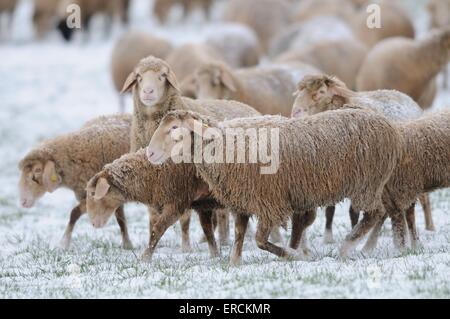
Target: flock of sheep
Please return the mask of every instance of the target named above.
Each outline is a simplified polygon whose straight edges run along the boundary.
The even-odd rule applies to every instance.
[[[169,227],[180,220],[182,231],[182,250],[190,250],[189,227],[191,210],[197,212],[212,258],[219,254],[214,231],[218,227],[220,245],[227,244],[229,235],[229,215],[235,218],[235,234],[230,263],[236,265],[240,263],[249,218],[254,215],[257,221],[256,238],[257,246],[282,258],[295,259],[307,257],[310,253],[305,230],[315,222],[317,208],[326,207],[325,243],[334,242],[332,224],[335,205],[345,199],[351,199],[350,217],[352,229],[339,251],[342,257],[349,256],[364,236],[371,233],[363,250],[370,253],[376,246],[378,235],[387,217],[391,220],[395,247],[401,250],[408,246],[408,236],[413,248],[419,245],[414,209],[418,199],[424,208],[427,229],[434,230],[428,193],[450,186],[450,111],[423,114],[433,103],[438,87],[437,76],[446,69],[450,56],[450,0],[430,0],[429,6],[433,30],[416,40],[413,24],[401,2],[384,0],[226,0],[223,17],[224,25],[211,31],[205,41],[174,46],[170,41],[144,32],[127,31],[113,49],[111,68],[113,81],[120,96],[132,92],[134,113],[99,117],[90,121],[77,131],[46,140],[29,152],[19,163],[21,174],[19,185],[21,205],[30,208],[44,195],[64,186],[75,193],[78,204],[72,211],[62,242],[63,247],[68,248],[76,221],[87,212],[94,227],[101,228],[115,214],[122,236],[123,249],[131,249],[124,210],[125,203],[138,202],[147,205],[150,218],[149,243],[142,260],[150,261],[161,238]],[[193,127],[198,122],[223,134],[227,128],[278,128],[280,133],[278,173],[271,175],[260,174],[259,165],[202,162],[175,164],[169,158],[173,146],[178,142],[173,133],[180,129],[192,135],[198,134]],[[129,1],[89,1],[75,0],[88,19],[100,11],[127,23]],[[186,15],[196,7],[203,8],[207,19],[213,0],[155,0],[154,13],[164,24],[173,5],[181,5]],[[43,7],[53,14],[34,13],[36,25],[57,26],[67,40],[70,32],[59,22],[55,1],[35,1],[37,11],[40,3],[54,3]],[[382,29],[368,29],[366,6],[375,2],[381,7]],[[280,247],[279,228],[292,222],[289,248]],[[186,138],[187,148],[194,148],[193,140]]]

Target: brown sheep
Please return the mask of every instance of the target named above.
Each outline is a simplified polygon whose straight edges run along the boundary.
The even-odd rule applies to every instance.
[[[288,65],[271,65],[238,70],[234,71],[223,64],[217,63],[212,63],[200,68],[196,71],[195,80],[197,90],[196,97],[200,99],[224,99],[238,101],[250,105],[263,114],[280,114],[289,117],[294,99],[292,95],[298,81],[308,74],[320,74],[320,72],[313,67],[305,64],[299,63]]]
[[[248,26],[254,30],[258,36],[262,46],[263,51],[268,51],[272,38],[279,32],[288,26],[292,20],[291,8],[288,2],[284,0],[230,0],[226,6],[223,18],[226,21],[241,23]]]
[[[374,47],[367,57],[361,68],[357,78],[357,89],[360,91],[367,91],[381,89],[394,89],[409,95],[424,109],[431,107],[435,96],[436,88],[435,78],[448,63],[449,59],[450,37],[450,27],[439,31],[432,32],[424,38],[419,40],[413,40],[405,38],[396,38],[384,40]]]
[[[420,119],[400,124],[399,129],[406,143],[404,158],[397,167],[386,186],[386,190],[383,199],[386,210],[389,216],[396,215],[399,220],[403,221],[403,215],[405,211],[413,248],[418,246],[418,237],[415,225],[414,210],[416,198],[421,194],[434,191],[438,189],[450,187],[450,111],[432,114]],[[375,248],[380,230],[386,217],[378,222],[364,248],[368,253]],[[404,246],[406,240],[404,231],[399,240],[399,244]]]
[[[196,7],[200,7],[204,11],[206,18],[209,18],[211,14],[211,7],[213,3],[213,0],[154,0],[153,13],[158,19],[161,24],[167,23],[167,19],[173,7],[178,4],[182,6],[183,10],[184,18],[186,18]]]
[[[407,12],[400,3],[390,0],[388,1],[383,0],[379,1],[368,1],[367,5],[372,4],[376,4],[380,7],[381,13],[381,28],[369,28],[367,25],[367,20],[369,16],[367,12],[367,6],[364,6],[352,17],[351,24],[356,35],[368,48],[371,48],[384,39],[392,37],[402,37],[414,39],[415,35],[414,25]]]
[[[292,112],[292,117],[299,117],[303,115],[313,115],[322,112],[344,108],[350,105],[357,105],[380,113],[384,115],[390,120],[397,122],[411,120],[419,118],[424,114],[421,108],[408,96],[397,91],[382,90],[370,92],[355,92],[347,88],[339,79],[328,76],[306,76],[299,84],[296,98]],[[327,207],[326,215],[325,243],[333,243],[332,223],[334,215],[334,207]],[[428,195],[424,194],[420,198],[424,211],[428,229],[434,229]],[[352,227],[356,225],[359,214],[352,209],[350,211]]]
[[[346,85],[350,88],[356,88],[356,78],[360,68],[368,52],[364,45],[359,41],[355,39],[344,39],[338,41],[332,40],[320,42],[310,47],[295,49],[282,54],[275,59],[276,63],[299,62],[306,63],[315,67],[326,74],[332,74],[343,80]]]
[[[117,92],[121,91],[128,75],[131,73],[140,60],[150,55],[152,55],[162,59],[166,58],[173,48],[173,46],[166,40],[144,32],[135,31],[131,31],[124,34],[117,42],[112,52],[111,65],[111,74],[114,86]],[[125,108],[123,96],[120,96],[120,110],[122,114],[125,110]]]
[[[103,170],[94,176],[87,185],[87,210],[94,227],[99,228],[103,227],[116,209],[128,202],[137,202],[142,203],[150,207],[150,235],[149,244],[142,257],[143,261],[150,261],[159,241],[169,227],[181,218],[188,216],[185,212],[191,208],[195,208],[199,214],[201,224],[206,236],[211,256],[213,258],[219,255],[210,218],[212,208],[221,207],[212,200],[207,201],[208,189],[206,184],[195,174],[195,167],[191,164],[184,164],[176,165],[172,163],[159,167],[151,165],[146,158],[145,150],[141,148],[138,152],[125,155],[111,164],[106,165]],[[206,200],[207,206],[200,203]]]
[[[270,116],[223,121],[219,123],[204,116],[186,111],[173,111],[165,117],[152,138],[147,151],[147,155],[151,163],[159,166],[170,158],[174,146],[180,143],[188,149],[193,146],[195,151],[204,156],[202,160],[196,161],[195,165],[197,172],[208,185],[214,197],[225,206],[232,209],[248,219],[249,214],[255,214],[258,218],[258,226],[256,240],[258,247],[284,258],[294,257],[288,251],[269,242],[268,238],[272,227],[280,225],[293,215],[308,211],[312,211],[321,206],[331,205],[347,198],[351,199],[356,209],[369,212],[350,234],[342,250],[342,255],[347,256],[349,249],[385,214],[381,198],[384,187],[401,156],[402,141],[398,132],[388,120],[374,112],[354,109],[334,111],[323,113],[303,119],[290,119],[278,116]],[[245,163],[240,164],[224,160],[223,156],[231,151],[228,147],[233,144],[226,142],[229,129],[256,129],[275,130],[267,146],[277,158],[272,157],[271,167],[263,167],[262,163]],[[202,142],[193,144],[193,139],[175,139],[174,134],[178,128],[192,132]],[[239,263],[243,236],[236,236],[238,241],[232,254],[232,263]],[[253,150],[245,143],[241,146],[242,155],[250,156]],[[204,158],[208,149],[218,161]],[[211,150],[211,144],[220,148],[214,148],[214,156]],[[204,134],[212,137],[203,139]],[[334,161],[324,160],[333,157]]]
[[[51,193],[61,187],[67,188],[73,191],[79,204],[72,210],[67,228],[61,242],[63,248],[69,247],[73,230],[77,221],[86,211],[86,182],[106,165],[129,151],[130,140],[131,116],[121,116],[107,116],[98,118],[89,122],[80,130],[45,141],[27,154],[18,165],[21,173],[19,184],[21,203],[26,208],[32,207],[46,192]],[[119,206],[115,212],[122,234],[123,248],[131,249],[132,245],[129,239],[123,207]]]

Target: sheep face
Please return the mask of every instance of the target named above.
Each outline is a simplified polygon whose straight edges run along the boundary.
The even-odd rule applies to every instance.
[[[147,107],[152,107],[160,102],[165,93],[166,83],[166,76],[164,71],[158,72],[148,71],[139,76],[138,77],[139,98],[143,104]]]
[[[124,198],[121,194],[115,187],[110,185],[106,178],[101,177],[99,178],[94,177],[88,184],[87,189],[86,204],[87,212],[92,224],[96,228],[101,228],[105,226],[109,219],[121,205],[125,202]]]
[[[450,25],[450,1],[448,0],[433,0],[429,2],[428,7],[431,17],[431,26],[437,28],[444,27]]]
[[[177,80],[175,75],[166,62],[153,56],[149,56],[141,61],[132,73],[130,74],[125,82],[121,93],[127,92],[133,89],[133,93],[138,95],[140,101],[145,107],[149,108],[161,103],[170,86],[172,88],[176,91],[180,92],[178,85]]]
[[[60,185],[61,181],[60,175],[56,173],[55,165],[51,160],[44,164],[44,162],[36,161],[23,167],[19,182],[20,203],[25,208],[32,208],[38,200],[47,192],[53,192]]]
[[[188,143],[188,139],[182,138],[187,136],[188,132],[185,127],[185,124],[182,120],[174,118],[168,118],[163,121],[155,132],[150,142],[146,152],[148,160],[154,165],[161,165],[167,161],[172,155],[179,155],[172,152],[177,143],[179,143],[182,139],[184,143]],[[180,147],[180,152],[182,149]]]
[[[313,115],[324,111],[329,103],[331,103],[333,96],[329,91],[325,84],[313,91],[311,91],[305,88],[300,90],[295,93],[296,97],[293,108],[291,117],[298,118],[305,115]]]
[[[337,78],[328,76],[314,76],[306,76],[298,85],[298,89],[294,94],[296,97],[291,115],[295,118],[301,117],[303,115],[312,115],[326,111],[338,109],[344,105],[349,103],[350,98],[356,95],[353,91],[349,90],[343,82]]]

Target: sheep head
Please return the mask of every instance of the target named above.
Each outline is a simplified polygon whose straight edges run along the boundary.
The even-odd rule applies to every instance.
[[[33,156],[28,156],[30,157],[23,159],[19,165],[21,172],[19,183],[20,202],[23,207],[30,208],[34,206],[36,202],[48,192],[52,193],[59,187],[62,181],[61,175],[57,172],[54,161],[41,158],[33,158]]]
[[[349,101],[350,98],[356,94],[347,88],[345,84],[337,78],[325,75],[309,75],[304,77],[302,81],[298,84],[298,88],[294,95],[296,97],[292,112],[292,117],[296,118],[301,116],[304,114],[309,115],[313,115],[321,112],[340,108]]]
[[[235,81],[231,71],[227,66],[221,63],[212,63],[201,68],[195,73],[196,96],[200,99],[226,99],[233,92],[237,92]]]
[[[170,112],[166,115],[155,132],[147,148],[147,157],[150,162],[155,165],[161,165],[171,158],[171,157],[180,155],[181,151],[187,150],[191,150],[193,140],[191,137],[192,133],[201,135],[202,137],[206,129],[215,125],[210,119],[200,116],[199,114],[188,111],[182,111],[179,110]]]
[[[134,94],[138,94],[140,100],[143,105],[147,107],[152,107],[161,102],[167,91],[171,88],[178,92],[180,92],[175,74],[174,73],[166,62],[153,56],[150,56],[141,60],[126,80],[121,93],[125,93],[134,89],[136,90]]]
[[[94,176],[88,183],[86,189],[86,202],[87,212],[92,224],[96,228],[100,228],[104,227],[114,212],[125,202],[125,198],[118,189],[109,182],[107,173],[103,171]]]

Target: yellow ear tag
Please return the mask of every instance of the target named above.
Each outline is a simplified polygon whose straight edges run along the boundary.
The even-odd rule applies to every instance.
[[[52,175],[51,178],[50,178],[53,183],[56,183],[58,181],[58,177],[56,175]]]
[[[208,124],[204,123],[203,124],[204,129],[205,128],[209,128]]]

